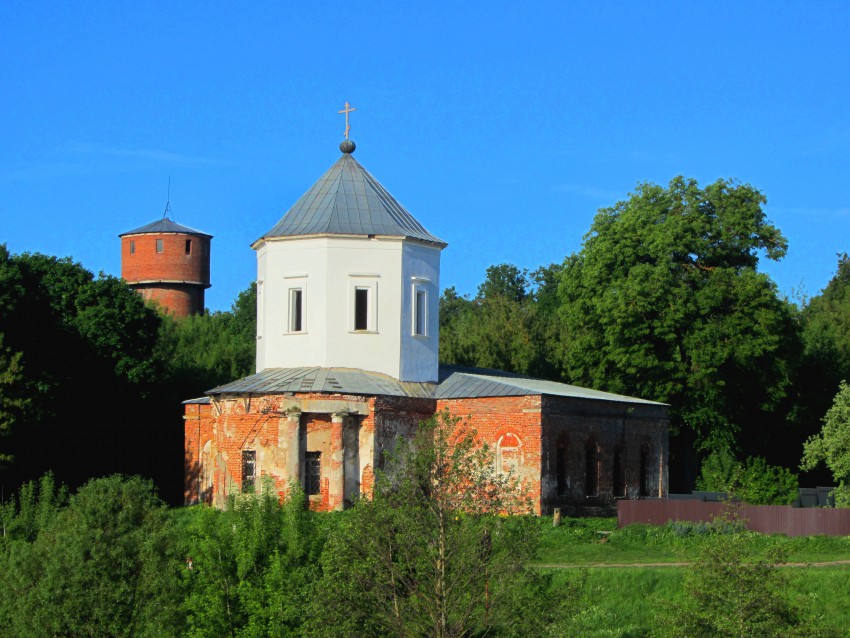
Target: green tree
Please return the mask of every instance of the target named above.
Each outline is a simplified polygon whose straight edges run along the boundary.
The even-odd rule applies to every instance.
[[[74,261],[37,254],[10,255],[4,247],[0,247],[0,394],[0,430],[9,433],[2,444],[4,453],[16,459],[2,468],[0,480],[7,488],[16,486],[48,470],[54,470],[59,480],[78,486],[94,474],[139,471],[149,465],[153,447],[170,438],[158,436],[157,428],[168,421],[157,417],[156,391],[165,375],[166,364],[156,353],[160,317],[143,303],[141,297],[118,278],[94,275]],[[122,431],[130,432],[143,421],[147,436],[127,448],[115,431],[115,414],[122,414]],[[84,427],[89,439],[80,436],[80,397],[89,396],[96,387],[98,409],[86,412]],[[154,404],[148,403],[146,410],[127,410],[127,406],[154,397]],[[89,441],[96,440],[115,446],[107,454]]]
[[[850,379],[850,258],[846,253],[838,255],[838,262],[835,274],[823,290],[803,304],[800,314],[804,354],[796,385],[797,393],[793,417],[801,433],[801,443],[809,436],[820,430],[822,418],[831,405],[842,379]],[[788,445],[793,448],[793,439]]]
[[[651,183],[641,184],[630,198],[598,213],[580,251],[567,258],[560,280],[561,314],[565,332],[561,359],[564,376],[571,382],[671,403],[671,430],[678,435],[672,448],[689,475],[696,467],[693,450],[705,452],[723,447],[736,448],[742,435],[754,448],[782,418],[773,416],[791,385],[800,346],[792,307],[780,298],[770,277],[756,271],[760,255],[777,260],[785,254],[787,242],[780,232],[764,218],[764,196],[749,185],[723,179],[701,189],[695,181],[677,177],[665,188]]]
[[[282,505],[273,489],[267,489],[258,494],[240,496],[231,500],[225,512],[202,506],[189,530],[189,553],[193,567],[187,574],[189,591],[186,601],[188,634],[191,638],[246,637],[276,637],[300,635],[314,584],[319,574],[319,556],[324,543],[324,534],[319,530],[316,515],[307,509],[304,495],[296,489],[293,497]]]
[[[850,386],[846,382],[842,382],[832,404],[823,419],[823,426],[819,434],[813,436],[805,443],[801,469],[810,471],[823,461],[830,471],[838,485],[834,492],[836,507],[850,507]]]
[[[780,549],[772,550],[764,557],[751,561],[752,550],[750,538],[743,532],[724,533],[716,532],[702,546],[685,580],[686,601],[676,608],[656,632],[660,635],[682,638],[783,638],[795,636],[813,638],[824,635],[815,616],[805,616],[803,607],[791,592],[789,571],[781,568],[786,558]]]
[[[769,465],[763,457],[748,457],[744,463],[739,462],[728,449],[713,451],[703,462],[700,477],[697,481],[697,487],[701,490],[727,492],[731,498],[736,498],[750,504],[761,505],[789,505],[797,498],[798,480],[797,475],[784,467]]]
[[[158,356],[169,362],[169,376],[172,384],[178,388],[183,398],[196,395],[215,386],[252,374],[255,370],[256,334],[256,288],[254,283],[240,293],[229,311],[220,312],[183,318],[165,317],[159,335]]]
[[[542,634],[544,624],[563,609],[543,594],[541,577],[527,566],[536,549],[536,521],[528,516],[499,517],[498,513],[528,506],[515,479],[496,473],[489,448],[476,444],[475,433],[444,412],[423,425],[412,444],[400,442],[397,451],[386,460],[387,471],[378,475],[373,498],[359,501],[330,540],[323,558],[323,577],[317,601],[321,611],[314,628],[319,635],[408,636],[438,637],[495,634],[509,636]],[[529,591],[539,596],[529,602]]]
[[[557,376],[553,354],[557,339],[556,292],[559,267],[554,265],[529,273],[510,264],[500,264],[489,267],[474,299],[468,299],[459,295],[454,288],[446,289],[441,297],[440,308],[441,337],[440,342],[440,358],[443,363],[504,370],[546,377]]]
[[[11,543],[4,557],[5,564],[0,577],[4,608],[11,611],[5,618],[9,634],[22,638],[64,636],[113,637],[126,636],[175,636],[182,627],[181,588],[184,558],[170,518],[150,483],[137,477],[129,478],[114,476],[90,481],[71,497],[68,506],[47,519],[32,542],[21,540]]]

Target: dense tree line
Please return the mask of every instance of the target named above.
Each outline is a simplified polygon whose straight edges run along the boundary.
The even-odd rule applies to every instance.
[[[450,287],[441,298],[441,360],[446,363],[498,368],[670,403],[673,488],[683,490],[694,487],[702,461],[713,454],[727,457],[745,469],[767,461],[788,468],[798,467],[804,441],[817,431],[841,379],[850,377],[850,259],[840,255],[837,274],[824,291],[799,307],[781,295],[772,279],[757,269],[761,258],[780,260],[787,250],[787,239],[764,216],[765,197],[750,185],[722,179],[702,189],[695,181],[677,177],[667,187],[642,183],[628,199],[598,212],[580,250],[563,261],[528,272],[507,263],[490,267],[474,298],[463,297]],[[810,480],[829,481],[824,474],[816,474]]]
[[[154,478],[170,502],[181,500],[182,454],[181,401],[198,395],[215,385],[253,372],[255,337],[254,287],[240,294],[231,311],[178,321],[143,303],[142,298],[118,278],[95,275],[73,260],[36,254],[12,255],[0,244],[0,484],[7,495],[23,482],[52,469],[60,480],[75,487],[92,477],[116,472],[137,473]]]
[[[474,297],[461,296],[453,287],[445,290],[440,299],[440,359],[445,363],[501,369],[670,403],[673,488],[681,490],[693,488],[705,458],[727,458],[740,469],[761,461],[794,469],[800,462],[803,442],[817,433],[841,381],[850,377],[850,257],[839,255],[837,274],[821,293],[798,305],[783,297],[772,280],[758,269],[760,259],[782,259],[788,242],[764,216],[765,197],[750,185],[723,179],[702,188],[695,181],[677,177],[667,187],[642,183],[629,198],[597,213],[580,249],[562,262],[528,271],[507,263],[489,267]],[[0,483],[6,491],[50,469],[73,487],[90,477],[118,471],[152,476],[170,502],[180,502],[182,432],[179,403],[219,384],[254,372],[256,294],[252,285],[240,294],[229,311],[176,320],[147,306],[117,278],[93,274],[71,260],[35,254],[12,255],[0,245]],[[811,475],[809,481],[829,481],[824,473]]]

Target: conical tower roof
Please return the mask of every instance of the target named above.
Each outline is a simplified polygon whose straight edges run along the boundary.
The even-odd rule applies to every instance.
[[[331,234],[401,236],[444,246],[447,244],[430,233],[351,155],[354,144],[343,147],[344,154],[289,210],[275,226],[262,236],[261,240],[278,237]]]
[[[146,225],[130,231],[120,234],[119,237],[129,235],[151,233],[174,233],[189,234],[208,237],[212,237],[211,235],[176,223],[164,217],[163,218]]]

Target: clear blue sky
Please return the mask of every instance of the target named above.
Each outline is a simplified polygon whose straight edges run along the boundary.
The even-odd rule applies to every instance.
[[[432,232],[450,243],[443,255],[442,286],[473,294],[490,264],[508,262],[532,269],[578,250],[597,209],[625,198],[642,180],[665,184],[678,173],[706,182],[734,176],[759,188],[768,198],[767,215],[790,239],[789,254],[780,264],[762,263],[784,292],[818,293],[834,273],[837,252],[850,250],[850,3],[730,2],[239,2],[48,2],[4,0],[0,5],[0,237],[12,252],[36,251],[73,258],[92,270],[120,275],[119,234],[162,217],[169,178],[175,221],[213,234],[212,288],[207,293],[208,307],[224,310],[257,273],[250,247],[338,157],[345,122],[337,112],[348,99],[357,109],[351,119],[357,159]]]

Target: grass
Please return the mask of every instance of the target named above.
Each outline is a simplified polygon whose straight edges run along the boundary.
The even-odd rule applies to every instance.
[[[704,542],[717,533],[731,533],[731,529],[712,530],[708,525],[673,523],[659,527],[636,524],[617,531],[615,519],[590,518],[586,519],[565,519],[561,527],[553,528],[550,520],[541,519],[541,540],[538,565],[564,565],[570,568],[540,568],[552,577],[551,587],[564,590],[568,583],[580,582],[581,600],[570,627],[572,635],[594,638],[648,638],[670,611],[684,600],[684,584],[689,567],[670,563],[690,562]],[[838,635],[846,635],[850,622],[850,564],[820,567],[787,567],[793,570],[789,594],[820,618],[820,625]],[[749,536],[752,560],[757,560],[774,548],[784,549],[790,563],[808,563],[850,560],[850,538],[825,536],[790,538],[779,535],[765,535],[739,531]],[[628,568],[610,568],[605,565],[636,565]],[[642,564],[671,564],[659,567],[637,566]]]
[[[588,566],[597,565],[689,562],[692,556],[713,532],[711,524],[671,523],[661,527],[635,524],[618,531],[615,518],[564,519],[560,528],[552,527],[551,520],[540,518],[541,540],[537,563],[545,565],[571,565]],[[790,538],[782,535],[767,535],[745,532],[751,536],[754,559],[760,558],[772,548],[781,548],[786,552],[788,562],[802,563],[850,560],[850,537],[832,537],[822,536]]]

